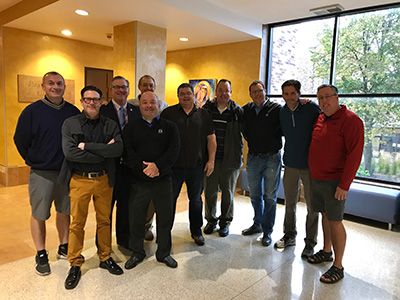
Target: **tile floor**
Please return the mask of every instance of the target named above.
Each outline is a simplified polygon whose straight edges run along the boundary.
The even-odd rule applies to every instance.
[[[68,261],[56,260],[56,246],[49,252],[52,274],[41,278],[34,271],[34,255],[32,251],[24,258],[0,264],[0,299],[178,299],[316,299],[400,299],[400,232],[388,231],[384,224],[367,225],[359,222],[345,221],[348,239],[344,260],[345,278],[337,284],[327,285],[319,282],[320,275],[329,268],[331,264],[312,265],[301,259],[300,255],[303,245],[305,214],[306,209],[304,203],[299,203],[298,212],[298,229],[297,246],[280,251],[271,247],[263,247],[259,241],[260,235],[242,237],[241,230],[252,224],[253,211],[248,197],[235,194],[235,217],[228,237],[220,238],[217,233],[205,236],[207,245],[200,247],[193,243],[189,233],[187,211],[178,212],[172,234],[173,240],[172,254],[179,264],[178,269],[171,269],[155,260],[156,243],[152,242],[144,243],[148,255],[144,262],[120,276],[113,276],[105,270],[98,267],[99,262],[91,233],[85,243],[84,253],[86,261],[82,269],[83,273],[80,283],[74,290],[66,291],[63,284],[69,268]],[[284,208],[283,204],[278,204],[275,230],[272,235],[274,242],[282,236]],[[130,255],[123,249],[117,248],[114,238],[113,248],[116,261],[122,266]],[[3,209],[0,213],[0,227],[2,236],[15,234],[4,225],[7,214]],[[5,254],[3,242],[0,246],[1,258]],[[316,249],[319,250],[322,244],[322,234]],[[32,244],[27,238],[23,243]],[[21,230],[30,230],[24,226]],[[88,227],[95,225],[89,222]]]

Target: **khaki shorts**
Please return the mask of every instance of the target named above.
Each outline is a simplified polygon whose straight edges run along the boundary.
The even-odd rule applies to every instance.
[[[40,220],[47,220],[50,216],[50,211],[53,200],[57,212],[69,215],[70,213],[70,202],[68,192],[68,187],[60,185],[58,182],[59,171],[39,170],[35,170],[31,169],[29,179],[29,192],[32,216]]]

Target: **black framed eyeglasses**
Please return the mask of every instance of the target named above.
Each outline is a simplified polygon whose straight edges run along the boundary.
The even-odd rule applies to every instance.
[[[99,103],[101,100],[101,98],[94,98],[86,97],[82,99],[86,104],[90,104],[91,100],[92,101],[95,103]]]

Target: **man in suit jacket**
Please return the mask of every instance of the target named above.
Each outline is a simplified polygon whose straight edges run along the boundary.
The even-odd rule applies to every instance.
[[[130,182],[129,169],[123,162],[122,157],[116,157],[116,181],[113,193],[112,208],[114,207],[114,203],[116,202],[116,234],[117,244],[130,250],[129,241],[130,234],[129,227],[128,203],[130,191]],[[131,104],[127,103],[127,98],[129,94],[129,81],[121,76],[115,76],[111,82],[110,93],[112,99],[107,105],[103,105],[99,113],[115,121],[119,126],[120,132],[122,132],[123,127],[129,122],[141,118],[141,114],[139,108]]]

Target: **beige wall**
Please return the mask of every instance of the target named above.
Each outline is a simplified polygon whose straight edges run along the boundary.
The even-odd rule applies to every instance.
[[[240,105],[243,105],[251,100],[248,91],[248,87],[251,82],[259,79],[260,60],[261,48],[261,40],[257,39],[249,41],[234,43],[169,52],[167,54],[166,85],[166,102],[170,105],[177,104],[177,88],[181,83],[186,82],[190,79],[229,79],[232,83],[232,99]]]
[[[81,108],[79,103],[80,91],[84,85],[84,67],[90,67],[108,69],[113,69],[113,48],[76,41],[71,39],[51,36],[33,32],[11,28],[4,27],[3,38],[4,66],[2,74],[5,74],[4,83],[5,89],[4,93],[5,101],[4,111],[1,112],[0,122],[4,116],[6,117],[5,132],[5,136],[0,133],[1,140],[0,145],[6,145],[6,149],[0,148],[0,163],[9,166],[25,166],[24,162],[18,153],[14,144],[13,139],[16,123],[21,112],[28,104],[18,102],[17,85],[17,74],[40,76],[49,71],[56,71],[60,73],[67,79],[71,79],[75,80],[75,101],[78,108]],[[1,98],[2,93],[0,93],[0,102]]]

